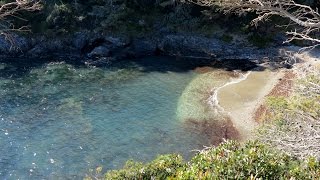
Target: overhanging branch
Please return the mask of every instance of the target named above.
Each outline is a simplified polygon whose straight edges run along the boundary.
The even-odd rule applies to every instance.
[[[272,16],[277,15],[288,19],[295,24],[301,27],[297,30],[288,32],[285,33],[290,37],[284,42],[288,43],[294,40],[299,40],[311,42],[311,46],[305,49],[313,48],[320,45],[319,35],[320,25],[320,15],[318,9],[314,9],[309,6],[297,3],[292,0],[188,0],[191,2],[197,4],[201,6],[216,6],[220,8],[223,12],[227,13],[231,13],[242,14],[246,12],[255,12],[259,16],[253,20],[252,23],[257,26],[259,22],[268,20]]]

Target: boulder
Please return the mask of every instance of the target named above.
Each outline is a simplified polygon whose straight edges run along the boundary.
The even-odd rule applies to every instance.
[[[74,48],[75,46],[76,50],[79,50],[80,51],[88,44],[89,40],[88,32],[77,32],[78,33],[75,33],[73,38],[72,40],[72,44]]]

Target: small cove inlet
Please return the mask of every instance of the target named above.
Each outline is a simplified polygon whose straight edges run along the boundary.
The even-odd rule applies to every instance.
[[[157,154],[180,153],[187,159],[192,155],[192,150],[214,143],[210,138],[213,127],[220,124],[200,124],[196,121],[185,122],[180,119],[190,119],[197,120],[200,116],[207,120],[214,116],[214,111],[202,107],[210,96],[210,90],[229,81],[234,75],[233,71],[224,71],[220,67],[214,68],[208,73],[200,74],[193,69],[204,66],[213,66],[211,62],[198,60],[189,60],[164,57],[152,57],[143,59],[128,61],[122,61],[106,67],[89,67],[68,62],[56,61],[45,63],[40,61],[26,60],[4,61],[0,62],[0,178],[5,179],[77,179],[83,177],[91,167],[103,166],[105,170],[121,168],[126,160],[131,159],[142,161],[152,160]],[[204,81],[196,81],[195,86],[202,88],[194,89],[192,83],[201,76]]]

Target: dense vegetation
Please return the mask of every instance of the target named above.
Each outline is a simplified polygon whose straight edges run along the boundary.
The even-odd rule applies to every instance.
[[[89,30],[102,31],[141,33],[145,31],[150,31],[153,29],[166,24],[176,28],[175,26],[180,26],[181,29],[185,25],[191,26],[189,27],[200,25],[202,18],[197,15],[192,17],[192,11],[194,10],[195,6],[169,0],[161,1],[146,1],[108,0],[71,1],[55,0],[51,0],[49,1],[45,1],[44,10],[39,13],[31,23],[33,24],[33,29],[38,32],[45,32],[49,31],[65,33],[77,30],[81,30],[85,29]]]
[[[217,8],[203,7],[190,3],[180,1],[164,0],[154,1],[156,0],[138,0],[134,1],[122,0],[95,0],[83,1],[77,0],[73,1],[61,0],[42,1],[44,5],[42,10],[36,13],[28,13],[24,15],[31,25],[31,28],[34,33],[57,34],[63,34],[87,30],[98,32],[107,32],[137,36],[155,31],[188,32],[194,32],[203,34],[208,36],[221,31],[227,41],[230,37],[222,32],[226,30],[231,31],[241,31],[246,33],[250,30],[256,29],[248,25],[254,14],[239,18],[235,15],[225,15],[221,12],[217,12]],[[18,25],[24,25],[28,22],[17,20],[14,22]],[[262,25],[261,30],[269,29],[267,25]],[[255,34],[256,36],[261,34]]]
[[[285,154],[272,150],[266,146],[256,142],[249,142],[244,145],[235,142],[229,141],[215,148],[206,149],[200,152],[187,163],[183,162],[182,157],[178,155],[166,155],[160,156],[153,161],[145,164],[131,161],[128,161],[123,169],[111,171],[104,175],[100,175],[101,167],[87,177],[87,179],[97,178],[100,179],[261,179],[320,179],[320,163],[314,159],[311,158],[306,161],[299,161]]]
[[[276,34],[281,30],[274,26],[274,22],[278,23],[286,20],[272,17],[267,20],[271,22],[260,23],[258,27],[251,26],[250,21],[258,16],[254,13],[250,12],[240,17],[234,14],[225,14],[221,12],[217,6],[204,7],[187,1],[163,0],[137,0],[133,1],[127,0],[75,0],[71,1],[65,0],[47,0],[42,2],[43,7],[41,11],[24,12],[17,14],[4,23],[10,22],[10,26],[15,27],[19,27],[29,25],[33,33],[40,33],[49,36],[54,36],[64,34],[70,34],[80,31],[92,31],[98,33],[109,33],[123,34],[127,36],[144,36],[148,34],[152,35],[162,33],[171,32],[195,33],[207,36],[216,36],[227,42],[231,42],[233,37],[233,33],[245,35],[249,43],[259,47],[265,47],[269,45],[271,41],[280,37]],[[310,4],[314,7],[318,6],[316,1],[303,0],[298,2]],[[10,0],[1,0],[0,5],[12,1]]]

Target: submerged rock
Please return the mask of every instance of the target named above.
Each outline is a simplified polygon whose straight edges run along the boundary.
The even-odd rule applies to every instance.
[[[59,105],[57,109],[62,113],[66,115],[68,115],[72,117],[75,116],[83,115],[83,103],[82,101],[75,98],[66,98],[61,100],[61,105]]]
[[[199,134],[208,140],[208,144],[213,145],[218,145],[228,139],[236,140],[240,140],[241,139],[241,135],[237,128],[236,128],[231,120],[231,119],[226,116],[227,117],[221,117],[219,120],[215,119],[206,119],[202,120],[192,119],[187,119],[184,121],[184,125],[187,130],[191,132]]]

